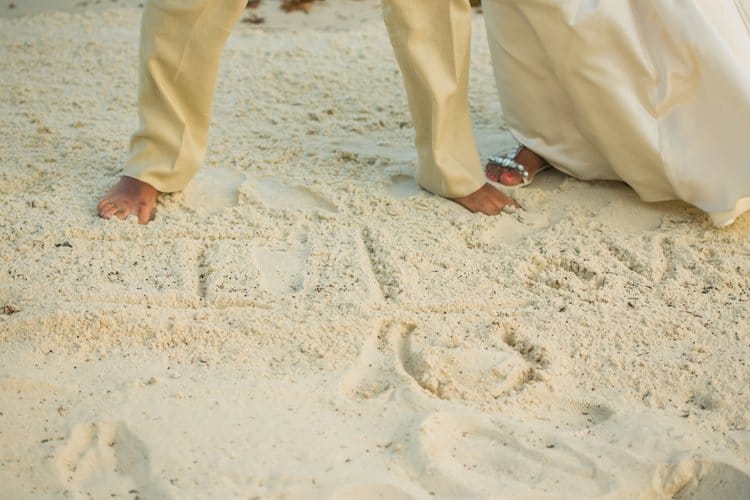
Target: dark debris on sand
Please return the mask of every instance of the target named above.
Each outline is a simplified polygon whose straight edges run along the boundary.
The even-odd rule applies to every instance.
[[[325,0],[282,0],[280,6],[283,11],[288,12],[300,11],[306,13],[308,13],[315,3],[319,3]],[[243,22],[251,24],[261,24],[265,22],[264,18],[252,12],[249,16],[242,20]],[[248,9],[257,9],[263,0],[248,0],[246,7]],[[470,0],[471,7],[481,7],[481,0]]]
[[[283,0],[281,6],[282,10],[286,12],[298,11],[302,11],[308,13],[311,8],[315,2],[319,2],[324,0]]]
[[[308,13],[314,3],[318,3],[325,0],[281,0],[280,8],[286,12],[300,11]],[[246,8],[251,9],[255,9],[259,7],[262,1],[263,0],[248,0]],[[244,22],[253,22],[247,19]],[[263,19],[258,17],[256,16],[259,19]]]
[[[7,315],[11,315],[21,311],[20,310],[20,309],[10,304],[8,304],[1,307],[0,308],[0,314]]]

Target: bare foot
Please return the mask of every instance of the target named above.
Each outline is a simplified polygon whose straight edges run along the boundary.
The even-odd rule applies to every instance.
[[[515,170],[508,169],[496,163],[489,162],[485,167],[485,172],[488,179],[494,182],[498,182],[508,186],[516,186],[522,184],[523,180],[521,173]],[[528,173],[528,179],[530,183],[536,174],[547,164],[545,160],[534,152],[526,147],[522,147],[519,153],[513,160],[525,167]]]
[[[155,218],[156,204],[160,192],[147,183],[128,176],[122,176],[118,182],[107,192],[98,205],[98,214],[105,219],[109,219],[114,216],[122,220],[133,214],[137,215],[139,224],[146,224]]]
[[[465,197],[457,198],[453,199],[453,201],[463,206],[470,211],[474,213],[479,212],[488,215],[496,215],[501,213],[506,206],[511,206],[518,207],[517,202],[513,199],[486,182],[480,189]]]

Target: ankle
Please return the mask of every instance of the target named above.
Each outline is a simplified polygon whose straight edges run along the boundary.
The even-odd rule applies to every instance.
[[[545,164],[545,160],[540,156],[536,153],[530,149],[524,146],[518,154],[516,158],[516,162],[524,166],[528,169],[535,170]]]

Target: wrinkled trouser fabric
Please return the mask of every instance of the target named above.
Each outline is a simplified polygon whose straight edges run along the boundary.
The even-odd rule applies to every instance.
[[[248,0],[148,0],[144,8],[141,30],[138,105],[140,127],[131,139],[130,156],[123,174],[146,182],[161,192],[175,192],[183,189],[199,169],[205,157],[213,99],[218,74],[220,55],[231,30],[246,6]]]
[[[205,158],[211,111],[221,53],[230,32],[246,5],[246,0],[151,0],[146,3],[141,27],[140,74],[138,101],[140,125],[131,140],[130,157],[123,174],[146,182],[162,192],[181,191],[193,177]],[[470,42],[470,20],[442,15],[446,25],[430,31],[432,37],[419,48],[425,52],[418,62],[423,64],[423,76],[432,79],[431,87],[445,88],[435,112],[443,126],[434,128],[436,135],[428,142],[436,144],[451,144],[450,148],[425,148],[419,140],[421,156],[430,155],[434,149],[434,160],[422,162],[419,171],[419,182],[427,189],[437,194],[450,197],[466,195],[478,189],[484,182],[478,153],[474,144],[466,97]],[[444,61],[440,44],[431,44],[457,28],[456,41],[461,40],[460,68],[456,69],[449,64],[437,71],[430,65]],[[397,20],[388,15],[389,24],[401,25],[420,22],[421,15],[432,11],[429,3],[416,0],[413,8],[402,9]],[[460,6],[461,15],[470,16],[469,4]],[[415,111],[417,117],[425,115]],[[427,130],[424,125],[417,130]]]
[[[405,82],[409,106],[416,131],[415,141],[419,157],[417,180],[425,189],[439,195],[452,198],[465,196],[479,189],[485,182],[481,162],[473,134],[468,105],[468,88],[471,41],[471,8],[468,0],[383,0],[384,18]]]

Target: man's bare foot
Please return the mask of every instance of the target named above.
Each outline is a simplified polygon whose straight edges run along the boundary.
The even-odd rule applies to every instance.
[[[109,219],[114,216],[122,220],[133,214],[137,215],[139,224],[146,224],[155,218],[156,203],[160,192],[147,183],[128,176],[122,176],[118,182],[107,192],[98,205],[98,214],[105,219]]]
[[[453,201],[463,206],[470,211],[475,213],[478,212],[487,215],[496,215],[501,213],[506,206],[511,206],[518,207],[517,202],[513,199],[486,182],[480,189],[465,197],[458,198],[454,198]]]
[[[489,162],[485,167],[485,172],[488,179],[494,182],[498,182],[508,186],[517,186],[523,183],[523,177],[519,171],[506,168],[496,163]],[[544,159],[528,148],[522,147],[518,154],[514,159],[515,162],[525,167],[528,173],[528,181],[531,182],[535,176],[547,163]]]

